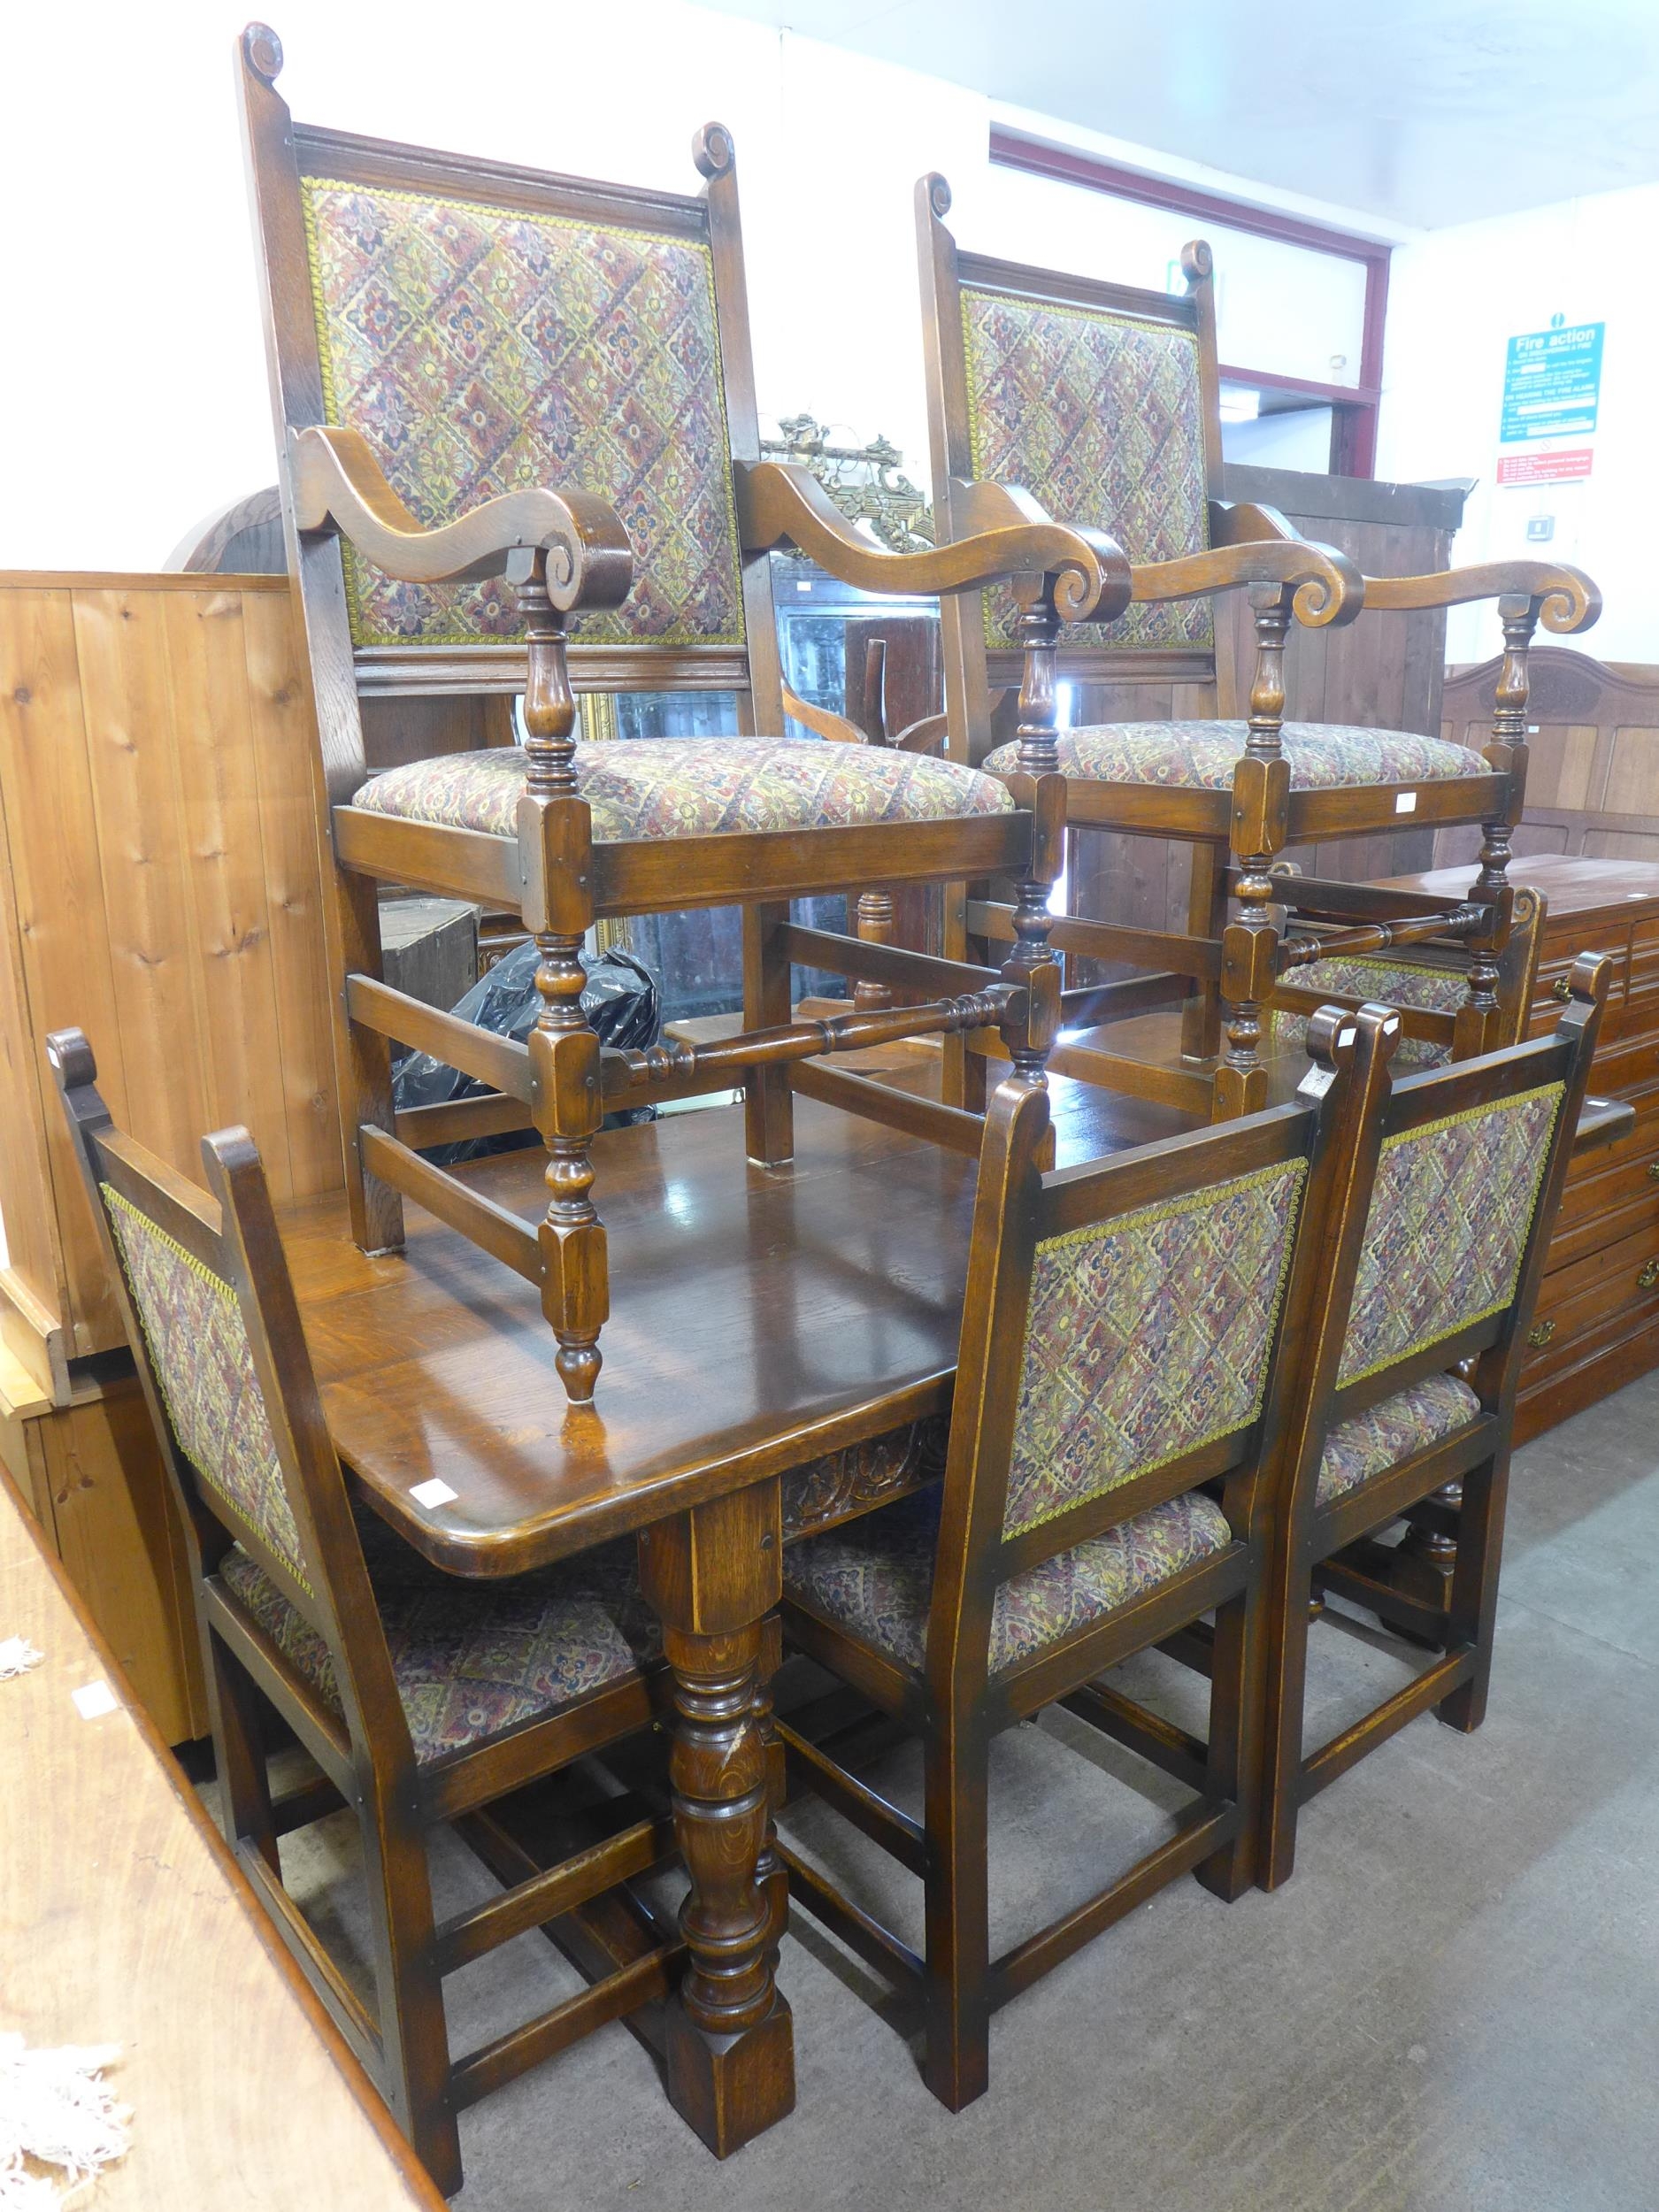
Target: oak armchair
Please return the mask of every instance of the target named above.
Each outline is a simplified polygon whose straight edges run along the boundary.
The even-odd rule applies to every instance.
[[[1497,965],[1510,926],[1509,835],[1522,816],[1526,759],[1526,653],[1538,624],[1556,634],[1586,629],[1600,611],[1595,588],[1574,569],[1521,560],[1410,579],[1361,579],[1345,557],[1306,541],[1274,510],[1224,499],[1211,253],[1202,241],[1184,251],[1185,295],[1167,296],[962,253],[948,227],[949,186],[930,175],[916,188],[936,511],[941,541],[972,526],[984,480],[1024,488],[1033,512],[1088,518],[1115,530],[1134,565],[1131,610],[1110,627],[1068,631],[1060,641],[1060,672],[1083,681],[1205,687],[1220,717],[1107,723],[993,741],[989,688],[1009,679],[1007,602],[995,592],[945,608],[942,624],[951,757],[1001,772],[1061,770],[1071,826],[1192,840],[1194,856],[1187,936],[1069,918],[1056,926],[1056,947],[1161,972],[1116,987],[1124,1011],[1148,1006],[1156,991],[1182,1009],[1181,1065],[1157,1066],[1099,1048],[1107,1079],[1169,1103],[1225,1115],[1259,1106],[1267,1092],[1260,1048],[1263,1010],[1286,968],[1314,956],[1373,954],[1447,937],[1472,949],[1458,1050],[1489,1050],[1498,1040]],[[1284,724],[1283,653],[1292,618],[1316,626],[1350,621],[1359,611],[1438,607],[1496,598],[1506,644],[1491,743],[1483,754],[1432,735],[1332,725]],[[1482,863],[1465,901],[1421,899],[1414,910],[1376,913],[1342,902],[1347,886],[1273,878],[1271,861],[1286,843],[1414,825],[1481,824]],[[1247,591],[1257,649],[1248,703],[1234,698],[1225,656],[1218,662],[1211,595]],[[1321,952],[1291,950],[1273,907],[1348,920]],[[1008,930],[1006,910],[984,898],[969,905],[969,929],[993,940]]]
[[[328,919],[344,1145],[354,1233],[368,1250],[400,1245],[403,1198],[419,1202],[540,1286],[569,1395],[592,1397],[609,1294],[590,1145],[605,1112],[743,1086],[749,1156],[773,1164],[791,1155],[791,1085],[881,1120],[902,1110],[879,1084],[810,1062],[845,1048],[994,1025],[1018,1066],[1040,1069],[1056,1027],[1056,969],[1046,949],[1048,890],[1061,868],[1063,788],[1058,778],[1003,780],[903,751],[786,737],[769,554],[791,543],[847,580],[898,593],[954,594],[1012,578],[1033,613],[1027,710],[1049,712],[1048,610],[1079,619],[1128,603],[1128,564],[1102,535],[1033,520],[1015,495],[987,502],[965,541],[924,554],[881,553],[859,538],[803,470],[759,463],[733,145],[718,124],[698,135],[696,197],[631,189],[296,126],[274,87],[282,56],[274,33],[250,26],[239,50],[289,557],[305,615],[321,749],[322,828],[336,862]],[[603,1050],[580,1011],[583,937],[603,918],[733,902],[744,906],[744,1025],[737,1037],[632,1054]],[[485,1035],[388,989],[380,974],[377,883],[426,887],[519,914],[539,946],[544,1012],[526,1047]],[[997,967],[927,959],[790,923],[791,895],[990,872],[1018,882],[1013,953]],[[577,744],[575,691],[734,690],[740,739]],[[420,1157],[423,1146],[534,1123],[548,1147],[549,1211],[535,1232]],[[791,962],[898,985],[926,1002],[818,1023],[791,1020]],[[393,1116],[390,1041],[427,1048],[493,1087],[491,1096]],[[973,1148],[978,1123],[933,1105],[918,1117],[941,1142]],[[512,743],[514,695],[522,695],[523,745]]]

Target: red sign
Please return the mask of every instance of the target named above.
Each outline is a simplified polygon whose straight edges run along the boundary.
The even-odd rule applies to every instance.
[[[1587,446],[1551,452],[1525,452],[1499,457],[1496,481],[1500,487],[1532,486],[1586,479],[1591,474],[1594,448]]]

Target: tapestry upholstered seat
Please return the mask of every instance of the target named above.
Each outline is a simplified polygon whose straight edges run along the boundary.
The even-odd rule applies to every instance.
[[[1388,1004],[1397,1009],[1455,1016],[1468,996],[1468,964],[1444,967],[1380,958],[1332,956],[1294,970],[1290,979],[1300,991],[1329,1001],[1363,1000]],[[1403,1034],[1396,1045],[1393,1064],[1396,1071],[1445,1064],[1452,1056],[1451,1044]],[[1307,1017],[1300,1012],[1275,1006],[1269,1014],[1275,1049],[1289,1052],[1301,1048],[1306,1038]]]
[[[654,1655],[645,1638],[637,1650],[626,1632],[638,1622],[644,1602],[614,1618],[605,1591],[582,1571],[582,1561],[490,1591],[470,1588],[409,1555],[412,1571],[373,1591],[417,1761],[424,1764],[557,1710],[604,1685],[622,1681]],[[245,1549],[234,1545],[220,1563],[219,1577],[234,1599],[337,1716],[342,1709],[333,1666],[322,1638]]]
[[[954,764],[901,751],[812,740],[757,741],[718,738],[597,742],[576,747],[578,790],[591,810],[594,841],[599,843],[933,820],[1011,811],[1013,803],[1005,787],[991,776]],[[355,795],[354,806],[388,816],[507,837],[516,834],[518,803],[526,783],[526,754],[504,747],[417,761],[375,776]]]
[[[1148,721],[1092,725],[1056,732],[1059,770],[1067,776],[1109,783],[1148,784],[1171,788],[1229,790],[1249,735],[1246,720]],[[1354,786],[1409,784],[1488,773],[1484,756],[1468,748],[1432,737],[1361,726],[1289,722],[1282,726],[1282,749],[1290,764],[1292,790],[1327,789]],[[1010,772],[1018,765],[1017,744],[1010,743],[989,754],[984,765],[991,772]]]
[[[997,1586],[992,1618],[989,1670],[993,1676],[1079,1632],[1197,1562],[1225,1550],[1233,1538],[1221,1508],[1197,1491],[1170,1500],[1067,1551],[1049,1556]],[[935,1486],[879,1512],[789,1548],[785,1559],[786,1593],[915,1671],[923,1667],[938,1536],[941,1494]]]
[[[1411,1385],[1336,1426],[1325,1443],[1317,1477],[1316,1504],[1323,1509],[1354,1493],[1368,1481],[1452,1434],[1480,1414],[1480,1402],[1469,1385],[1455,1375],[1441,1372]]]

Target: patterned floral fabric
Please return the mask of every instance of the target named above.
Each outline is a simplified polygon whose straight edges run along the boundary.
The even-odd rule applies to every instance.
[[[1563,1087],[1555,1083],[1386,1140],[1367,1225],[1339,1382],[1351,1383],[1504,1308],[1514,1294]]]
[[[578,744],[575,757],[580,791],[590,806],[595,842],[929,820],[1010,810],[1013,802],[997,780],[958,764],[906,752],[813,739],[758,741],[717,738]],[[394,816],[506,836],[516,835],[516,813],[527,771],[522,749],[501,748],[418,762],[378,775],[357,792],[353,805]]]
[[[1255,1420],[1262,1407],[1270,1351],[1305,1177],[1304,1163],[1296,1161],[1214,1186],[1046,1242],[1038,1247],[1026,1320],[1025,1359],[1005,1514],[1010,1536]]]
[[[311,177],[302,183],[328,422],[362,433],[407,507],[427,526],[457,518],[489,497],[520,488],[574,487],[603,496],[616,507],[635,548],[634,588],[624,609],[580,619],[575,632],[585,642],[740,643],[743,635],[739,557],[710,251],[691,239]],[[442,586],[400,583],[346,551],[352,636],[357,645],[481,643],[522,634],[514,595],[499,580]]]
[[[1330,997],[1367,1000],[1402,1008],[1455,1014],[1468,997],[1468,968],[1437,968],[1380,959],[1333,956],[1289,972],[1285,980]],[[1424,1039],[1401,1037],[1390,1063],[1396,1072],[1419,1067],[1444,1064],[1451,1058],[1451,1048]],[[1271,1033],[1281,1048],[1293,1050],[1306,1040],[1307,1017],[1288,1010],[1274,1010],[1271,1015]]]
[[[660,1635],[633,1578],[631,1541],[489,1590],[471,1588],[431,1566],[382,1528],[365,1545],[395,1677],[418,1760],[425,1764],[557,1709],[607,1684],[622,1680],[660,1654]],[[225,1586],[334,1712],[342,1709],[333,1665],[324,1641],[245,1551],[235,1546],[219,1570]]]
[[[1439,1374],[1420,1380],[1336,1427],[1327,1440],[1317,1478],[1316,1503],[1322,1508],[1333,1505],[1363,1485],[1453,1433],[1479,1415],[1479,1401],[1470,1386],[1453,1374]]]
[[[1121,315],[964,288],[962,304],[968,375],[971,450],[975,478],[1025,487],[1059,521],[1104,528],[1137,565],[1164,561],[1209,549],[1206,428],[1196,334]],[[1080,626],[1068,634],[1109,649],[1211,644],[1214,625],[1210,600],[1134,605],[1110,629]],[[1009,642],[1012,598],[1001,591],[986,595],[987,636],[993,646]]]
[[[147,1343],[163,1402],[179,1448],[205,1484],[253,1527],[308,1592],[293,1510],[235,1292],[107,1183],[101,1186],[110,1225]]]
[[[1219,1507],[1196,1491],[1159,1506],[1009,1579],[995,1594],[988,1666],[995,1674],[1074,1635],[1139,1594],[1230,1545],[1230,1527]],[[784,1563],[786,1594],[851,1630],[903,1665],[918,1670],[923,1665],[936,1553],[941,1494],[936,1487],[787,1549]]]
[[[1059,769],[1069,776],[1102,781],[1216,790],[1231,789],[1235,766],[1246,749],[1249,727],[1245,720],[1192,720],[1086,726],[1057,733]],[[1409,784],[1490,772],[1481,754],[1444,740],[1386,730],[1286,722],[1282,730],[1283,753],[1290,764],[1292,789],[1318,789],[1379,784]],[[1018,743],[1011,742],[995,749],[983,764],[988,772],[1007,773],[1018,766]]]

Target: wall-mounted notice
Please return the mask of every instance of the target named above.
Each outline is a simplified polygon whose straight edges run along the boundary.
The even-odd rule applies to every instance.
[[[1588,446],[1500,456],[1495,480],[1500,487],[1526,486],[1579,480],[1590,477],[1594,449]]]
[[[1509,444],[1595,432],[1605,326],[1604,322],[1561,326],[1511,337],[1508,342],[1502,412],[1501,443]]]

